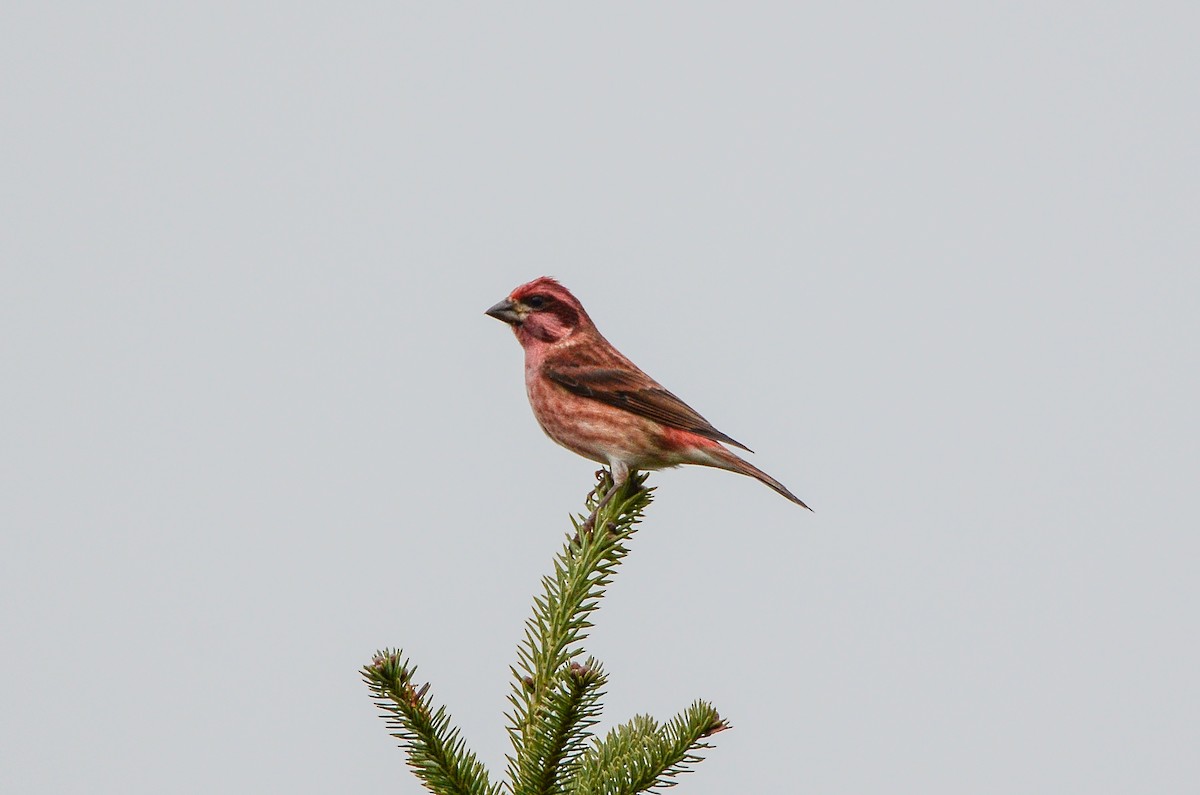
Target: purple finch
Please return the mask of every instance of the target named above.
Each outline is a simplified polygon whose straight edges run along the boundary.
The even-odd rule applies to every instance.
[[[579,301],[561,283],[543,276],[517,288],[485,313],[510,325],[525,353],[525,380],[529,400],[538,423],[552,440],[586,458],[610,466],[614,484],[600,505],[617,492],[633,470],[651,470],[688,464],[714,467],[754,477],[788,499],[807,509],[805,504],[778,481],[731,452],[724,445],[750,450],[714,427],[697,412],[651,378],[618,351],[601,335]]]

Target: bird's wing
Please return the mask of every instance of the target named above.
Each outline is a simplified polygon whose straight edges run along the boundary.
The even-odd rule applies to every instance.
[[[640,371],[599,366],[547,362],[541,370],[545,376],[574,394],[602,402],[650,419],[668,426],[695,433],[701,436],[737,447],[750,452],[749,448],[718,430],[695,410]]]

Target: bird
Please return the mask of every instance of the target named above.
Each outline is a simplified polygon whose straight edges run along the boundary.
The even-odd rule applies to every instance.
[[[557,280],[543,276],[521,285],[484,313],[509,325],[523,349],[527,396],[537,422],[551,440],[581,456],[609,467],[614,483],[583,526],[590,527],[596,515],[634,471],[663,469],[688,464],[713,467],[753,477],[801,507],[812,510],[777,480],[735,454],[726,445],[752,453],[751,449],[714,427],[704,417],[637,367],[601,334],[579,300]]]

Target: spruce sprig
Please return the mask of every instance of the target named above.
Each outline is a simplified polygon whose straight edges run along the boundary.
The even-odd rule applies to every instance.
[[[579,758],[569,793],[573,795],[630,795],[671,787],[678,783],[674,777],[691,771],[691,767],[703,760],[698,751],[711,747],[702,740],[730,727],[710,704],[698,700],[668,723],[661,726],[650,716],[640,715],[612,730]]]
[[[515,795],[541,795],[562,791],[562,775],[583,748],[590,725],[570,698],[563,698],[564,687],[572,677],[571,663],[584,652],[580,645],[591,625],[590,619],[621,561],[628,553],[626,543],[636,531],[644,509],[650,503],[652,490],[644,487],[645,473],[629,477],[622,490],[598,512],[592,530],[582,530],[583,518],[571,517],[575,531],[553,562],[553,575],[542,578],[543,593],[535,598],[533,615],[526,623],[524,641],[518,649],[518,664],[512,668],[513,686],[510,694],[509,733],[515,750],[507,767]],[[597,473],[598,482],[586,501],[589,514],[613,486],[610,474],[603,470]],[[579,678],[578,703],[597,701],[603,678]]]
[[[443,706],[434,710],[428,694],[429,684],[418,687],[412,682],[416,669],[405,659],[401,649],[378,651],[371,663],[362,669],[363,678],[371,691],[373,699],[382,712],[391,734],[399,740],[407,752],[409,766],[429,790],[437,795],[499,795],[501,788],[490,786],[486,769],[466,747],[459,729],[450,727],[450,717]]]
[[[508,731],[514,752],[508,757],[507,782],[491,786],[486,770],[466,745],[443,707],[433,708],[426,685],[417,688],[413,681],[415,670],[398,649],[379,652],[362,673],[393,734],[407,751],[409,766],[428,789],[438,795],[629,795],[674,786],[677,777],[700,761],[706,738],[729,727],[711,705],[699,700],[662,726],[648,716],[637,716],[597,740],[591,730],[599,721],[607,678],[599,662],[590,656],[580,663],[592,616],[628,551],[627,545],[652,498],[643,473],[633,473],[596,515],[593,529],[584,529],[584,514],[572,518],[574,531],[554,561],[552,574],[542,579],[542,591],[536,598],[512,672]],[[585,502],[589,516],[613,486],[611,475],[602,469]]]

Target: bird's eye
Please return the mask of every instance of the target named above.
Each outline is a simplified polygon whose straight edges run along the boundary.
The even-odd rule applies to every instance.
[[[526,305],[532,309],[537,310],[541,309],[547,304],[547,299],[541,295],[533,295],[525,299]]]

